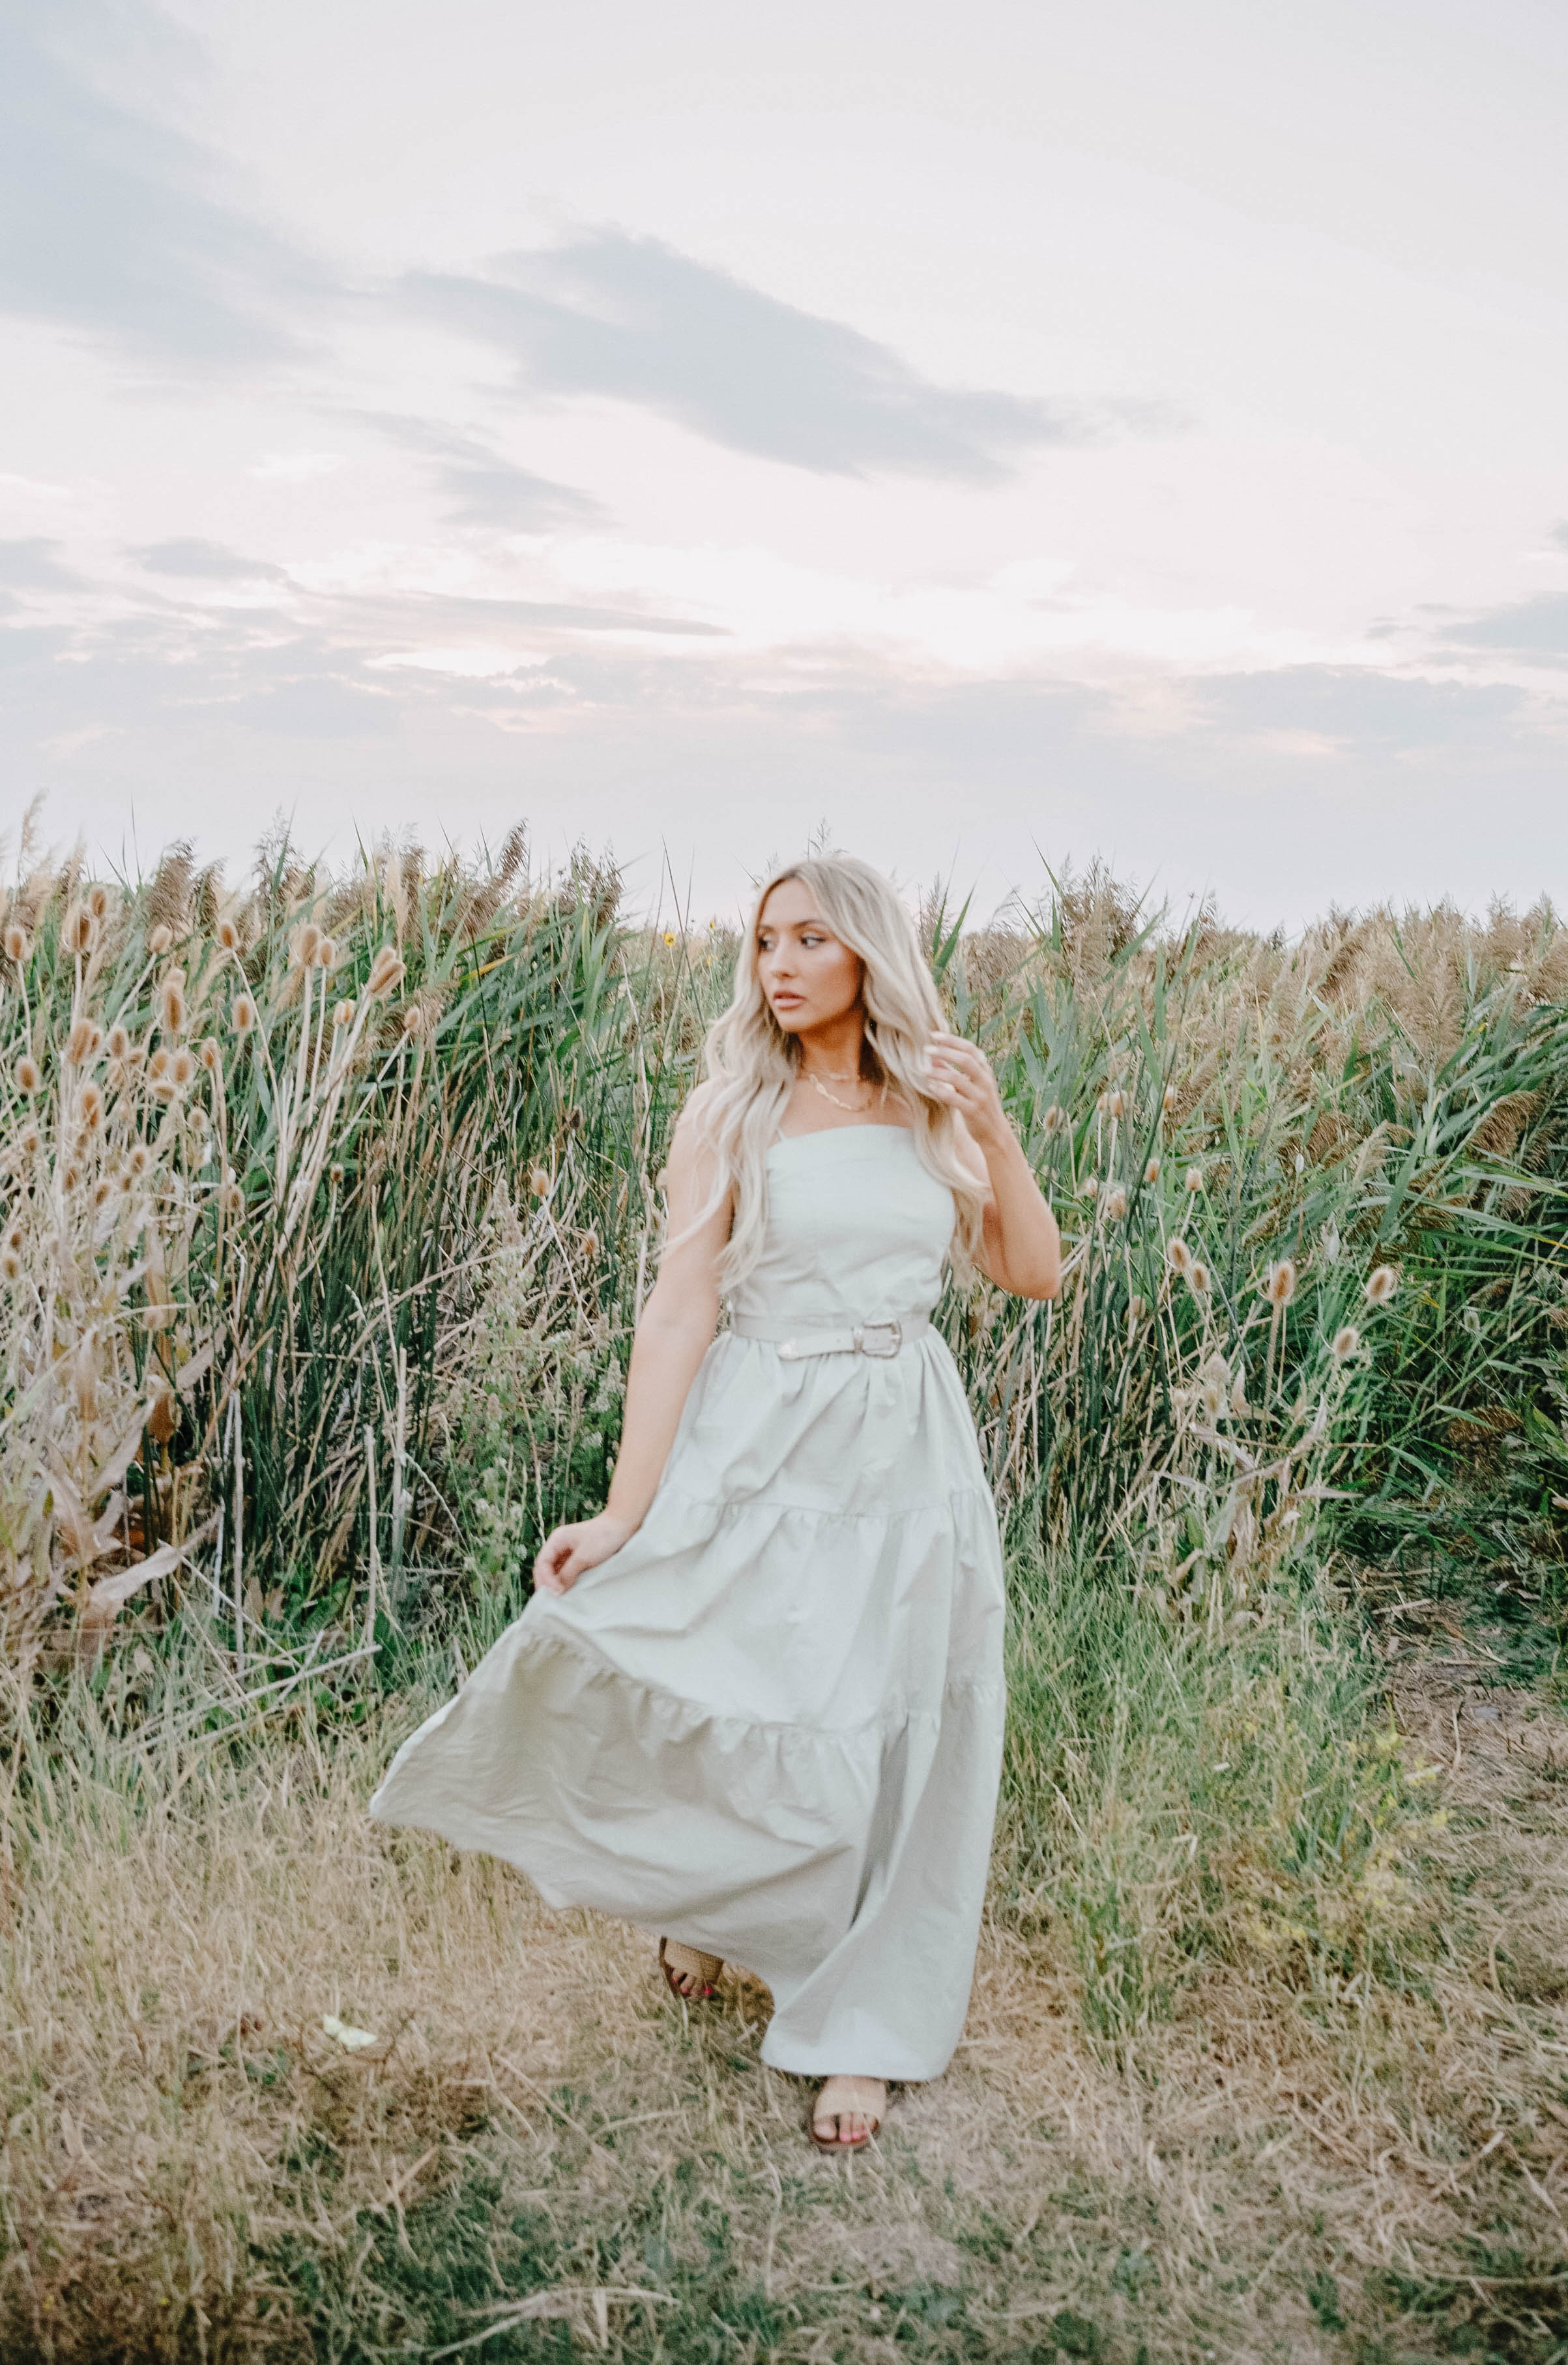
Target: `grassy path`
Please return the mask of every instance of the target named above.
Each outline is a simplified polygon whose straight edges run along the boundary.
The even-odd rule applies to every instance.
[[[4,2168],[6,2359],[1410,2359],[1464,2355],[1543,2365],[1568,2353],[1568,1724],[1533,1695],[1483,1689],[1471,1665],[1437,1665],[1428,1644],[1401,1680],[1401,1717],[1439,1772],[1451,1893],[1464,1907],[1451,1957],[1407,1992],[1302,1990],[1256,1959],[1203,1969],[1171,2016],[1115,2046],[1085,2033],[1081,1978],[1062,1931],[987,1926],[964,2046],[941,2082],[897,2094],[875,2153],[846,2162],[818,2158],[803,2134],[811,2088],[759,2063],[766,1992],[729,1973],[719,2003],[684,2012],[667,1998],[642,1938],[588,1914],[550,1915],[504,1870],[363,1823],[364,1751],[277,1756],[234,1785],[198,1766],[170,1798],[114,1816],[112,1787],[82,1782],[5,1892],[10,1935]],[[322,2027],[328,2012],[375,2040],[352,2052]]]

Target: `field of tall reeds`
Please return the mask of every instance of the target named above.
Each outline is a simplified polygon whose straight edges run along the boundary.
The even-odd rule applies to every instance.
[[[599,1501],[614,1455],[630,1333],[658,1261],[664,1147],[734,967],[734,930],[686,913],[634,921],[608,860],[533,875],[521,831],[490,860],[383,846],[330,878],[276,839],[236,886],[175,850],[135,885],[24,850],[0,908],[0,1919],[4,1922],[0,2310],[6,2357],[833,2357],[1568,2356],[1568,2019],[1557,1667],[1568,1589],[1568,936],[1550,912],[1334,915],[1292,944],[1141,907],[1104,875],[1042,881],[982,926],[933,891],[919,920],[953,1023],[983,1045],[1063,1227],[1068,1277],[1049,1307],[951,1287],[939,1317],[965,1377],[1010,1543],[1010,1712],[1003,1799],[971,2036],[949,2079],[896,2107],[875,2164],[814,2162],[756,2047],[766,2005],[738,1970],[713,2023],[674,2013],[624,1932],[543,1911],[514,1876],[363,1819],[386,1754],[521,1606],[541,1534]]]

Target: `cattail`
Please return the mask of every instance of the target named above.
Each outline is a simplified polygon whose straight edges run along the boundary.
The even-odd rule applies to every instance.
[[[146,940],[148,952],[154,957],[160,957],[170,949],[174,940],[173,930],[166,923],[159,923],[150,932]]]
[[[355,1002],[351,998],[345,998],[335,1004],[333,1012],[333,1025],[337,1029],[352,1027],[355,1014]]]
[[[221,948],[230,953],[236,953],[240,949],[241,938],[239,928],[232,918],[226,915],[218,921],[217,928],[217,938]]]
[[[1187,1276],[1190,1287],[1194,1295],[1200,1296],[1207,1294],[1211,1285],[1211,1277],[1207,1267],[1200,1261],[1193,1260]]]
[[[109,1058],[118,1062],[124,1062],[130,1049],[129,1037],[123,1026],[117,1025],[110,1029],[106,1041],[106,1048]]]
[[[1172,1271],[1180,1276],[1188,1274],[1193,1261],[1185,1241],[1179,1236],[1170,1240],[1167,1253],[1169,1262]]]
[[[1365,1285],[1365,1295],[1369,1303],[1377,1307],[1385,1305],[1394,1294],[1398,1285],[1398,1275],[1394,1269],[1383,1264],[1373,1271]]]
[[[1064,1127],[1065,1120],[1065,1113],[1059,1104],[1053,1104],[1046,1110],[1043,1121],[1043,1128],[1047,1135],[1054,1135]]]
[[[1161,1170],[1161,1161],[1157,1158],[1152,1158],[1148,1160],[1144,1171],[1144,1181],[1146,1184],[1152,1185],[1158,1182]]]
[[[405,975],[406,966],[400,956],[390,947],[383,947],[376,955],[367,981],[366,991],[373,998],[383,998],[396,989]]]
[[[1184,1186],[1189,1194],[1195,1194],[1203,1188],[1203,1176],[1201,1169],[1194,1164],[1187,1170],[1184,1178]]]
[[[89,1082],[83,1086],[80,1100],[80,1106],[83,1122],[88,1128],[95,1130],[102,1123],[104,1112],[103,1093],[95,1083]]]
[[[97,938],[97,925],[90,911],[81,906],[68,912],[62,932],[62,940],[70,952],[79,956],[90,953]]]
[[[208,1037],[201,1042],[198,1055],[203,1068],[217,1079],[221,1080],[222,1069],[221,1050],[215,1037]]]
[[[1354,1325],[1345,1325],[1336,1334],[1332,1342],[1332,1356],[1337,1362],[1344,1362],[1356,1353],[1361,1344],[1361,1334]]]
[[[1287,1258],[1269,1266],[1264,1294],[1272,1306],[1282,1308],[1290,1303],[1295,1292],[1297,1281],[1296,1268],[1293,1261]]]
[[[1128,1203],[1126,1191],[1118,1184],[1107,1188],[1102,1204],[1103,1217],[1109,1221],[1118,1221],[1126,1215]]]
[[[336,966],[339,955],[335,940],[328,936],[322,936],[316,949],[315,958],[317,965],[324,970],[330,970]]]
[[[543,1197],[550,1189],[551,1180],[548,1171],[536,1161],[529,1169],[528,1182],[531,1193],[537,1197]]]
[[[67,1043],[66,1058],[71,1065],[79,1066],[85,1064],[95,1055],[102,1043],[101,1030],[88,1018],[79,1018],[73,1026]]]
[[[187,1088],[196,1075],[196,1062],[188,1050],[183,1048],[174,1054],[170,1070],[171,1079],[177,1089],[184,1090]]]
[[[256,1004],[249,994],[240,994],[233,1004],[232,1018],[235,1029],[242,1037],[257,1026],[258,1017]]]
[[[10,960],[19,967],[27,960],[30,948],[29,939],[26,931],[21,925],[14,924],[6,928],[4,940],[6,954]]]
[[[30,1056],[24,1056],[18,1060],[16,1070],[16,1081],[18,1091],[29,1096],[36,1094],[40,1088],[42,1081],[40,1071],[35,1060]]]
[[[184,976],[179,970],[170,972],[162,986],[160,1000],[160,1021],[162,1033],[171,1036],[179,1036],[185,1030],[186,1013],[184,992]]]

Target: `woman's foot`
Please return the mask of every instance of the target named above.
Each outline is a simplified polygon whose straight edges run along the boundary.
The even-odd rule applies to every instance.
[[[823,2150],[846,2150],[864,2147],[879,2131],[887,2102],[887,2082],[877,2079],[846,2075],[829,2077],[821,2090],[813,2108],[811,2129],[812,2141]]]
[[[661,1937],[658,1960],[667,1985],[675,1994],[686,2001],[707,2000],[714,1994],[717,1980],[722,1969],[722,1959]]]

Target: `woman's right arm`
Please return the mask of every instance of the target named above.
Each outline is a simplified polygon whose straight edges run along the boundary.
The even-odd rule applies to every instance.
[[[617,1550],[642,1523],[657,1487],[694,1378],[715,1332],[719,1309],[718,1265],[733,1223],[730,1195],[694,1231],[692,1227],[711,1193],[715,1175],[714,1153],[698,1139],[695,1122],[707,1091],[701,1087],[688,1103],[676,1127],[666,1172],[667,1240],[657,1279],[637,1322],[627,1379],[622,1441],[605,1510],[593,1519],[557,1528],[545,1541],[534,1563],[535,1587],[559,1595]]]

